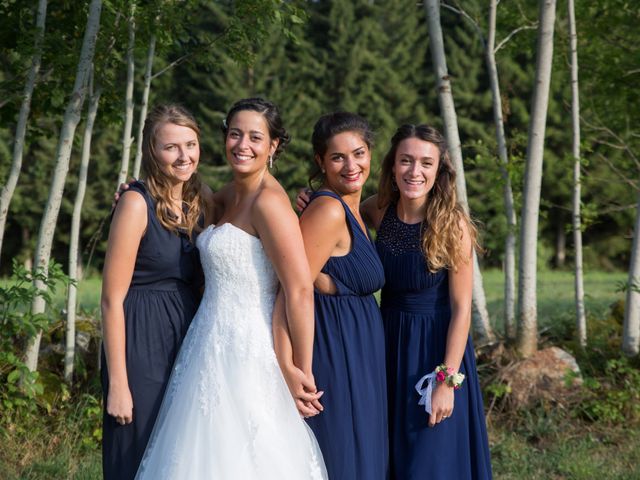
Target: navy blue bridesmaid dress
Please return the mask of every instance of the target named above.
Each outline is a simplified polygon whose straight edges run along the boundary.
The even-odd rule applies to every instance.
[[[432,480],[483,480],[492,478],[490,458],[481,391],[478,382],[473,345],[469,337],[460,370],[466,377],[461,389],[455,391],[453,415],[432,428],[428,427],[428,416],[423,406],[418,405],[420,397],[414,388],[419,379],[444,361],[447,336],[451,313],[447,270],[443,269],[435,273],[429,273],[421,247],[421,224],[405,224],[398,219],[395,205],[389,205],[378,230],[376,245],[385,273],[386,282],[382,292],[381,307],[385,331],[389,416],[391,478],[399,480],[427,479]]]
[[[384,335],[379,308],[373,295],[384,283],[383,269],[370,237],[364,232],[346,204],[333,192],[319,191],[311,199],[321,196],[329,196],[340,201],[344,207],[347,223],[351,231],[352,243],[351,250],[346,256],[330,257],[321,271],[331,276],[339,291],[334,295],[315,294],[315,337],[313,355],[313,371],[317,387],[325,392],[321,400],[325,411],[307,420],[321,447],[330,480],[380,480],[388,478],[388,446],[384,343]]]
[[[155,213],[155,203],[142,182],[130,184],[129,190],[141,193],[147,204],[148,224],[138,249],[132,280],[124,302],[126,342],[126,362],[128,379],[133,401],[133,422],[127,425],[119,425],[113,417],[106,413],[106,402],[109,385],[106,358],[102,350],[102,380],[104,405],[103,418],[103,473],[106,480],[121,480],[134,479],[156,419],[175,358],[199,303],[199,290],[203,283],[203,277],[197,249],[186,235],[173,233],[162,226]]]

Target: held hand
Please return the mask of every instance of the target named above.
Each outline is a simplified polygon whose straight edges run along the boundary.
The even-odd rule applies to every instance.
[[[306,374],[301,370],[292,364],[283,369],[284,376],[291,394],[301,415],[305,417],[316,415],[321,412],[323,408],[319,401],[324,392],[318,392],[312,374]]]
[[[431,403],[432,412],[429,418],[429,426],[432,427],[451,416],[453,412],[454,402],[454,388],[442,383],[438,383],[434,389],[432,395],[432,405]]]
[[[128,387],[121,388],[110,386],[107,399],[107,413],[115,418],[116,422],[122,425],[131,423],[133,419],[133,403],[131,393]]]
[[[119,186],[118,191],[114,193],[114,200],[112,204],[112,210],[114,209],[121,196],[125,191],[129,189],[131,183],[135,182],[135,180],[132,176],[130,179],[129,177],[128,183],[121,183]]]
[[[300,189],[298,194],[296,198],[296,210],[300,213],[305,209],[309,202],[310,198],[310,193],[311,193],[309,189],[305,188],[306,189]]]

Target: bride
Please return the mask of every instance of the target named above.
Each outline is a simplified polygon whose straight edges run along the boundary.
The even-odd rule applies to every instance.
[[[206,279],[204,296],[181,348],[152,435],[136,479],[271,479],[275,480],[326,479],[326,471],[320,450],[313,435],[300,416],[318,414],[321,408],[311,372],[313,333],[313,287],[298,222],[284,190],[267,169],[289,140],[275,105],[262,99],[254,98],[238,101],[228,113],[224,126],[226,158],[233,171],[233,180],[220,191],[225,210],[216,225],[210,225],[199,235],[197,242]],[[280,359],[281,370],[274,351],[271,318],[278,285],[281,285],[294,347],[296,370],[293,359]],[[292,386],[289,394],[283,371]]]

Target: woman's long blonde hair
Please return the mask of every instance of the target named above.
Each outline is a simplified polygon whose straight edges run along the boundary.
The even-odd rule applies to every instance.
[[[169,178],[163,173],[158,164],[155,147],[157,139],[157,133],[162,125],[169,123],[191,128],[200,140],[200,130],[194,117],[183,106],[167,104],[168,105],[159,105],[152,109],[146,118],[143,132],[142,151],[142,165],[145,182],[150,194],[156,202],[156,214],[161,224],[166,228],[177,233],[185,230],[191,237],[193,232],[201,230],[197,222],[204,211],[204,202],[202,194],[202,183],[199,175],[196,171],[183,186],[182,201],[186,210],[183,217],[179,217],[173,214],[170,207],[171,195],[171,184]]]
[[[423,223],[421,244],[429,270],[433,272],[447,267],[457,271],[458,266],[469,261],[470,257],[462,248],[462,230],[461,225],[466,223],[474,249],[480,249],[477,240],[477,229],[469,216],[458,203],[455,182],[456,173],[449,157],[446,141],[440,132],[431,126],[405,124],[398,128],[391,140],[391,146],[383,160],[378,192],[378,208],[384,208],[399,201],[399,193],[395,181],[393,170],[398,146],[404,139],[415,138],[434,144],[439,150],[439,163],[434,185],[428,194],[427,206]]]

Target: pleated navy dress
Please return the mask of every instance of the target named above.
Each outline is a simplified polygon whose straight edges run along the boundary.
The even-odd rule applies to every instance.
[[[380,480],[388,478],[388,446],[384,343],[384,335],[379,308],[373,295],[384,283],[383,269],[370,237],[362,229],[346,204],[333,192],[319,191],[312,197],[329,196],[339,200],[345,209],[346,220],[351,232],[352,242],[351,250],[347,255],[330,258],[321,271],[331,276],[339,291],[334,295],[315,294],[315,337],[313,354],[313,371],[317,387],[325,392],[321,400],[325,411],[307,420],[322,450],[330,480]]]
[[[121,480],[134,479],[156,419],[175,358],[199,303],[199,292],[203,278],[197,249],[185,234],[178,235],[161,226],[155,212],[155,203],[142,182],[130,184],[129,190],[139,192],[146,199],[148,220],[146,231],[141,240],[137,254],[132,280],[124,302],[126,342],[126,362],[128,379],[133,401],[133,423],[126,425],[119,425],[113,417],[106,413],[106,403],[109,385],[106,358],[102,350],[102,372],[103,397],[105,408],[103,414],[103,473],[106,480]]]
[[[428,427],[428,416],[423,406],[418,405],[420,397],[414,387],[422,376],[432,372],[444,359],[451,312],[447,270],[443,269],[435,273],[428,272],[421,246],[421,224],[405,224],[398,219],[395,205],[389,205],[378,230],[376,245],[385,273],[385,286],[382,292],[381,308],[385,332],[388,393],[391,478],[399,480],[468,480],[491,479],[492,475],[482,397],[478,382],[473,345],[469,337],[460,370],[466,377],[461,389],[455,391],[453,415],[432,428]]]

